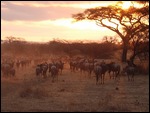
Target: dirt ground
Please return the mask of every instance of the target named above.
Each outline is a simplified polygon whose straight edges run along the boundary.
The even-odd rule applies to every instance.
[[[38,80],[35,75],[35,68],[34,66],[26,68],[17,70],[16,77],[12,78],[6,78],[2,76],[1,79],[1,111],[18,112],[18,111],[23,112],[35,112],[33,111],[40,112],[65,111],[82,112],[86,112],[84,111],[91,112],[149,112],[149,75],[139,75],[135,76],[135,82],[129,82],[126,76],[121,76],[120,80],[115,81],[115,80],[109,78],[108,74],[106,74],[105,79],[105,84],[101,84],[97,85],[95,83],[96,81],[93,73],[91,78],[88,78],[86,73],[72,72],[67,68],[64,69],[62,74],[58,76],[58,81],[52,82],[52,80],[49,76],[47,79],[42,79]]]

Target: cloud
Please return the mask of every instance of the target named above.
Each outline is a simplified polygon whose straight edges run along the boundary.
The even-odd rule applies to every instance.
[[[69,18],[73,15],[72,14],[80,12],[83,9],[75,8],[68,7],[52,6],[41,7],[39,5],[38,7],[32,4],[28,5],[16,3],[7,2],[3,2],[2,7],[1,17],[3,20],[12,21],[16,20],[31,21],[38,21],[47,20],[51,19],[49,20],[54,20],[60,18]]]
[[[46,41],[50,40],[54,38],[58,38],[70,40],[82,40],[89,39],[96,40],[103,36],[110,33],[112,36],[113,32],[107,32],[107,30],[103,28],[101,28],[95,25],[95,22],[86,22],[88,21],[82,22],[72,23],[72,14],[75,14],[84,11],[86,7],[91,7],[95,6],[91,4],[93,4],[99,3],[96,1],[66,1],[2,1],[1,4],[1,25],[2,33],[1,37],[11,36],[20,37],[24,38],[29,41],[41,41],[45,40]],[[105,5],[106,2],[100,0],[99,5]],[[87,5],[84,4],[86,3]]]
[[[1,6],[1,19],[9,21],[21,20],[24,21],[35,21],[50,20],[54,20],[60,18],[71,18],[72,14],[76,14],[77,13],[82,12],[87,8],[99,6],[103,6],[112,2],[100,1],[2,1]]]

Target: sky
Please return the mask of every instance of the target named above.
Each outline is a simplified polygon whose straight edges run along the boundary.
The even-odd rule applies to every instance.
[[[105,6],[110,5],[116,3],[116,1],[1,1],[1,39],[6,39],[4,38],[10,36],[19,37],[25,39],[26,41],[43,42],[47,42],[56,39],[60,40],[75,41],[81,40],[82,41],[99,41],[105,36],[114,36],[117,34],[106,28],[97,26],[95,22],[93,21],[82,21],[73,23],[72,20],[73,22],[72,14],[76,14],[84,11],[85,9],[100,6]]]

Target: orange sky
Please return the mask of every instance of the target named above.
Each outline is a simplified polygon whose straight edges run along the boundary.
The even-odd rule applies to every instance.
[[[104,36],[112,36],[116,35],[115,33],[105,28],[97,26],[94,21],[85,21],[74,23],[72,23],[72,14],[77,14],[75,13],[83,12],[86,8],[90,8],[98,6],[104,6],[112,4],[117,2],[109,1],[2,1],[1,4],[1,38],[3,39],[8,36],[20,37],[25,39],[27,41],[43,42],[47,42],[54,39],[67,40],[87,40],[100,41],[103,37]]]

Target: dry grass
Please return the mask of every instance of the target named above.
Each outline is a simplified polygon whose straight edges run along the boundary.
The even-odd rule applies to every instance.
[[[23,89],[20,93],[20,97],[24,98],[27,97],[31,97],[33,92],[34,91],[30,88],[32,87],[26,87],[28,88],[23,88]]]
[[[20,97],[25,98],[33,98],[42,99],[44,97],[48,97],[49,95],[47,91],[45,89],[37,87],[38,88],[25,87],[25,89],[24,87],[20,93]]]
[[[63,75],[59,75],[58,80],[53,83],[51,82],[51,78],[44,79],[40,81],[37,80],[34,71],[34,67],[30,67],[24,70],[17,73],[16,79],[11,78],[9,79],[2,78],[1,103],[1,111],[6,111],[15,112],[20,111],[33,112],[37,111],[38,112],[42,112],[40,111],[46,112],[59,111],[57,112],[65,111],[76,112],[74,111],[81,112],[110,112],[149,112],[149,75],[139,75],[135,76],[135,81],[129,83],[126,76],[121,76],[120,80],[117,82],[111,79],[110,81],[108,74],[105,78],[105,85],[95,85],[95,77],[89,78],[84,74],[77,72],[71,72],[66,67],[63,71]]]

